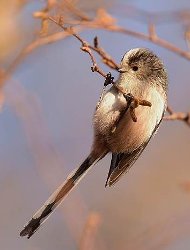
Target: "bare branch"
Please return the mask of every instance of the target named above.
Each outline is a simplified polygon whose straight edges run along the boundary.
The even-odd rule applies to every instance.
[[[61,27],[64,31],[68,32],[69,34],[73,36],[78,40],[79,40],[82,46],[81,45],[81,50],[89,54],[90,57],[92,62],[92,66],[91,68],[92,72],[96,72],[98,73],[105,78],[106,78],[106,75],[100,68],[97,64],[94,56],[93,55],[91,50],[92,46],[91,46],[74,31],[72,27],[68,28],[64,26],[63,25],[61,22],[55,20],[55,19],[51,17],[47,18],[50,20]]]
[[[165,120],[171,120],[169,121],[175,120],[179,120],[185,122],[190,128],[190,112],[185,113],[183,112],[175,112],[169,107],[167,107],[167,111],[169,114],[169,115],[164,117]]]
[[[166,49],[171,51],[188,60],[190,60],[190,53],[189,51],[185,51],[176,46],[169,42],[161,38],[154,34],[154,36],[151,35],[153,34],[147,34],[149,35],[139,32],[138,32],[128,29],[118,26],[109,26],[111,27],[102,28],[104,29],[115,32],[120,33],[138,38],[144,40],[149,41]]]
[[[92,64],[91,68],[92,72],[96,72],[105,78],[108,75],[104,73],[98,65],[92,51],[96,52],[101,58],[103,63],[112,69],[118,71],[119,66],[107,52],[103,48],[99,47],[99,42],[97,36],[94,40],[94,44],[92,45],[88,43],[78,35],[78,32],[88,28],[95,29],[101,29],[123,34],[131,36],[144,40],[149,41],[175,53],[189,60],[190,60],[190,52],[181,49],[177,47],[173,44],[159,37],[156,32],[155,25],[151,22],[148,26],[148,34],[143,33],[132,30],[116,25],[116,19],[115,19],[103,9],[99,9],[94,19],[90,17],[85,13],[71,3],[70,1],[66,0],[62,3],[63,7],[66,7],[70,13],[70,14],[76,16],[66,23],[72,25],[77,25],[77,26],[70,28],[63,25],[67,21],[61,16],[58,21],[54,18],[48,16],[48,14],[53,8],[57,7],[61,7],[56,0],[48,0],[45,8],[38,12],[34,12],[34,17],[41,19],[42,25],[42,30],[46,30],[47,21],[48,19],[60,26],[64,31],[49,35],[45,37],[40,37],[38,38],[23,49],[17,57],[8,68],[6,71],[1,68],[0,83],[1,88],[10,74],[11,75],[17,66],[23,61],[25,57],[29,54],[35,49],[41,46],[52,43],[65,38],[69,36],[73,36],[80,41],[81,45],[81,50],[89,54]],[[180,120],[184,122],[190,127],[189,113],[178,112],[174,112],[170,110],[169,115],[164,118],[166,120]]]

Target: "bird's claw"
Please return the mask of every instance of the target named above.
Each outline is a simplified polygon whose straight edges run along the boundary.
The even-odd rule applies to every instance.
[[[110,71],[106,76],[104,84],[104,87],[108,86],[110,84],[114,84],[114,78],[111,74]]]
[[[129,109],[131,117],[133,121],[133,122],[137,122],[137,117],[135,113],[135,109],[139,106],[146,106],[151,107],[152,104],[148,101],[139,99],[134,97],[131,93],[124,93],[123,95],[127,102],[127,108],[125,109]]]

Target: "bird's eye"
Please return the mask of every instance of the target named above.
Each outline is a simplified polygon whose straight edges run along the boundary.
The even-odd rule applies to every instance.
[[[132,69],[134,71],[138,71],[138,66],[133,66]]]

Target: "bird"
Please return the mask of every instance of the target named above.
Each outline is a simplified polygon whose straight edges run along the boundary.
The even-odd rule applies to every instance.
[[[167,105],[168,79],[167,72],[161,59],[153,52],[149,49],[145,48],[134,48],[125,53],[121,61],[118,78],[110,88],[105,93],[96,107],[93,117],[93,127],[94,133],[92,146],[88,156],[76,170],[69,175],[63,184],[56,189],[56,190],[44,204],[33,216],[20,233],[20,236],[26,236],[30,238],[55,209],[73,189],[85,175],[92,165],[99,161],[109,153],[111,153],[111,162],[105,186],[113,186],[132,166],[139,157],[153,136],[157,131],[163,118]]]

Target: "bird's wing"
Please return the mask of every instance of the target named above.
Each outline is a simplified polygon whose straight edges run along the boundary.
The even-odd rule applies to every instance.
[[[112,154],[112,159],[111,163],[110,168],[105,186],[109,185],[110,186],[114,185],[120,178],[120,177],[128,171],[132,166],[138,158],[143,151],[147,144],[148,144],[149,140],[148,141],[135,150],[129,153],[124,153]]]
[[[114,185],[120,178],[120,177],[128,171],[132,166],[141,154],[149,142],[152,137],[157,131],[162,120],[164,113],[164,111],[161,120],[158,122],[149,139],[142,144],[136,149],[133,151],[126,153],[114,153],[112,154],[112,158],[110,168],[106,182],[105,186],[109,185],[110,186]]]

